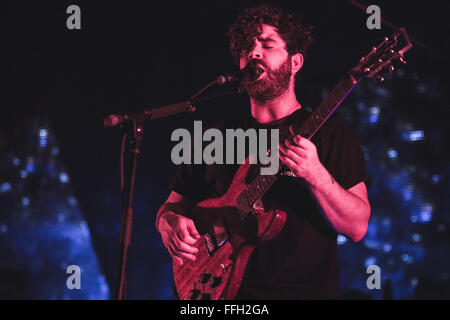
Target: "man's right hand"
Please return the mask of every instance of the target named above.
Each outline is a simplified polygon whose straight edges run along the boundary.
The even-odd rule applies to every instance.
[[[166,211],[161,213],[158,225],[158,229],[162,237],[162,240],[175,262],[181,265],[183,264],[183,258],[195,261],[198,250],[194,245],[200,237],[193,220],[184,216],[171,211]]]

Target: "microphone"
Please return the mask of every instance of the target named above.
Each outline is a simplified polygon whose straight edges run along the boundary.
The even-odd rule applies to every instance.
[[[125,118],[121,115],[116,115],[112,114],[103,118],[102,117],[103,127],[112,127],[120,124],[124,122],[125,120]]]
[[[254,63],[250,62],[247,66],[240,70],[236,72],[230,74],[224,75],[220,75],[217,77],[215,82],[220,85],[222,85],[226,83],[235,82],[240,82],[244,80],[251,81],[253,81],[259,78],[262,73],[264,73],[264,70],[259,67]]]
[[[139,120],[143,120],[147,118],[150,118],[153,114],[155,109],[146,109],[144,110],[128,114],[112,114],[102,118],[101,120],[103,124],[103,127],[111,127],[122,124],[126,121]]]

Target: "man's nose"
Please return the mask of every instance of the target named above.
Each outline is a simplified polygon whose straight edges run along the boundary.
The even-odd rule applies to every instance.
[[[260,47],[257,45],[255,45],[249,53],[248,58],[249,60],[260,59],[262,58],[262,55]]]

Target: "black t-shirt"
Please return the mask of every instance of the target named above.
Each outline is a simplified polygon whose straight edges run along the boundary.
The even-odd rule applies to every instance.
[[[337,234],[320,212],[310,192],[299,178],[281,174],[262,199],[281,204],[287,213],[287,221],[279,235],[271,241],[256,248],[251,257],[236,299],[308,299],[337,298],[339,289],[338,280]],[[316,145],[320,161],[334,178],[344,189],[348,189],[363,181],[368,184],[369,178],[366,172],[364,157],[359,142],[349,127],[342,120],[331,118],[322,127],[311,140]],[[239,165],[204,165],[181,164],[178,168],[171,184],[172,190],[195,201],[222,195],[226,192]],[[244,119],[211,125],[219,130],[240,128],[244,129],[280,128],[280,142],[287,136],[289,124],[301,125],[307,118],[311,112],[299,108],[289,116],[269,125],[260,124],[250,116]]]

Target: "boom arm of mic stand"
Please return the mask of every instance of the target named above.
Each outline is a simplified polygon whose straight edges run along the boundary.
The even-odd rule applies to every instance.
[[[196,111],[195,103],[211,100],[220,96],[237,94],[242,92],[239,90],[227,91],[221,92],[214,94],[201,98],[197,98],[203,90],[201,90],[198,94],[194,95],[190,100],[183,102],[164,106],[155,108],[147,109],[138,112],[127,114],[112,114],[107,116],[102,119],[103,125],[105,127],[111,127],[115,126],[120,125],[128,121],[142,121],[148,119],[152,120],[155,119],[162,118],[174,115],[181,113],[190,113]]]

